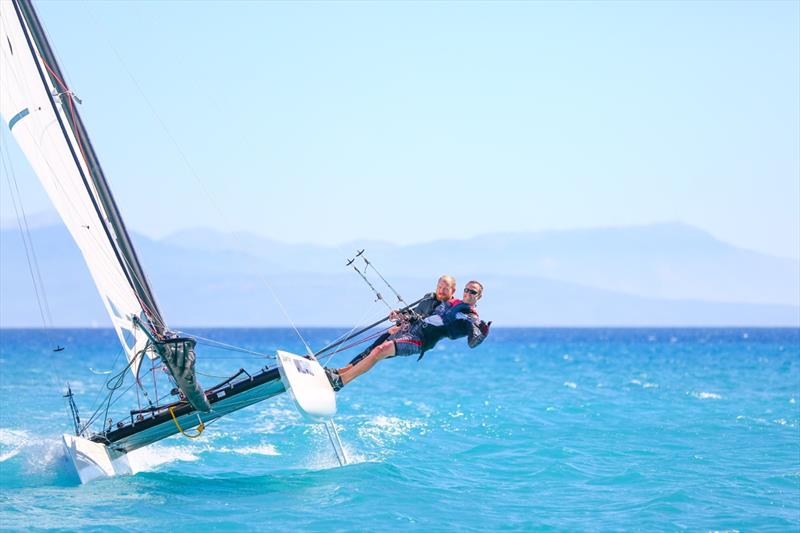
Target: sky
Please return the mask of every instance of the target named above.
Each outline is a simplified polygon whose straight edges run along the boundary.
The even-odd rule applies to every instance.
[[[71,87],[84,103],[79,108],[129,229],[155,237],[198,226],[247,231],[283,241],[334,244],[363,238],[410,243],[491,233],[631,225],[679,220],[738,246],[785,257],[800,258],[800,2],[375,2],[98,2],[38,1],[35,5]],[[30,215],[51,208],[5,126],[1,137]],[[13,219],[7,183],[0,184],[0,216]]]

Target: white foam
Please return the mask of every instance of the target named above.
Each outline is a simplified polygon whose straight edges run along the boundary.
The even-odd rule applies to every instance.
[[[304,461],[304,467],[314,470],[323,470],[341,467],[334,452],[326,430],[322,424],[308,425],[304,433],[314,435],[314,443],[308,449],[311,453],[310,457]],[[338,429],[341,436],[341,441],[347,460],[348,465],[357,464],[367,462],[374,462],[380,459],[369,457],[354,449],[348,442],[347,427],[339,425]],[[361,434],[362,429],[360,427],[357,433]]]
[[[300,415],[295,408],[287,403],[284,407],[273,404],[260,412],[258,416],[258,420],[254,427],[255,432],[267,434],[278,433],[287,427],[299,423],[301,419]]]
[[[323,470],[341,467],[330,444],[326,437],[326,442],[318,448],[310,459],[307,468],[314,470]],[[343,446],[348,465],[353,465],[368,462],[378,462],[378,459],[368,457],[355,451],[343,441]]]
[[[20,451],[31,439],[30,435],[27,431],[21,430],[16,430],[4,428],[0,428],[0,462],[3,462],[17,455]]]
[[[13,457],[19,453],[19,449],[18,448],[10,451],[0,452],[0,463],[1,463]]]
[[[416,402],[416,407],[419,412],[426,417],[430,417],[434,414],[435,410],[431,407],[424,403]]]
[[[254,446],[247,446],[234,448],[224,447],[213,450],[215,451],[225,453],[234,453],[242,455],[252,455],[275,456],[281,455],[273,444],[261,444]]]
[[[423,425],[421,422],[413,420],[406,420],[396,417],[390,417],[379,415],[370,419],[364,424],[357,428],[357,435],[363,440],[373,442],[379,446],[383,446],[387,440],[395,440],[406,436],[413,430]]]
[[[690,395],[698,399],[712,399],[717,400],[724,399],[721,395],[714,393],[708,392],[699,392],[692,392]]]
[[[37,437],[25,430],[19,430],[3,428],[0,431],[0,463],[9,460],[24,451],[24,456],[27,467],[33,472],[43,472],[51,469],[54,463],[65,456],[63,447],[60,438]]]
[[[659,388],[659,385],[654,383],[644,383],[643,386],[643,388]]]
[[[576,389],[577,388],[577,384],[573,382],[569,381],[565,381],[563,385],[567,387],[572,389]]]
[[[60,438],[46,437],[39,437],[25,430],[20,430],[5,428],[0,428],[0,463],[18,456],[22,457],[27,468],[32,472],[44,472],[52,469],[53,464],[65,457],[65,452]]]

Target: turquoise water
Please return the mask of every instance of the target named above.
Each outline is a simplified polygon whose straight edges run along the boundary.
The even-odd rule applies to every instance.
[[[0,330],[0,527],[4,529],[194,529],[321,530],[529,531],[684,530],[797,531],[800,527],[800,329],[614,329],[495,329],[485,345],[470,351],[463,342],[443,343],[418,363],[412,358],[387,360],[339,394],[337,423],[353,464],[338,468],[323,428],[303,424],[286,395],[252,407],[210,426],[199,440],[174,437],[149,448],[143,456],[151,466],[139,474],[79,485],[64,459],[59,437],[71,427],[58,382],[70,379],[82,414],[89,414],[118,348],[113,332],[106,330],[52,331],[50,340],[39,330]],[[303,352],[290,330],[205,330],[196,333],[260,351],[281,348]],[[257,357],[201,347],[198,366],[205,386],[240,366],[254,371],[267,362]],[[317,349],[341,331],[318,329],[303,332]],[[55,342],[67,347],[62,353],[50,351]]]

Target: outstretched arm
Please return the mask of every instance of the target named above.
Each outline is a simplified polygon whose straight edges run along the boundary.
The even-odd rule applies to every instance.
[[[469,330],[467,334],[469,347],[474,348],[480,345],[488,335],[491,321],[487,323],[481,320],[477,314],[471,313],[456,313],[456,319],[461,320],[468,324]]]

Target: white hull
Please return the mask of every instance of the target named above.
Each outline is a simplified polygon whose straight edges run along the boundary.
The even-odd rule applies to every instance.
[[[311,360],[288,352],[277,350],[277,356],[278,366],[285,389],[290,392],[301,415],[308,421],[322,423],[333,417],[337,410],[335,394],[322,367],[316,360]]]
[[[127,454],[119,455],[112,451],[105,445],[72,435],[64,434],[63,441],[67,454],[71,460],[82,483],[86,483],[95,479],[136,473],[137,469],[131,463],[131,457]]]

